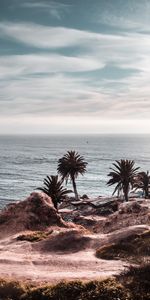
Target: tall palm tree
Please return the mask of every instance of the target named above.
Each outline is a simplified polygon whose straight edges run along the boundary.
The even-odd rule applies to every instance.
[[[136,177],[134,183],[134,185],[135,189],[139,189],[143,190],[143,195],[144,193],[145,198],[149,198],[149,194],[150,182],[150,178],[148,170],[147,172],[139,172]]]
[[[53,175],[49,176],[46,176],[46,177],[43,182],[44,183],[43,187],[39,187],[38,189],[42,191],[46,194],[51,197],[53,203],[55,208],[58,209],[58,203],[62,202],[65,198],[67,194],[73,192],[70,190],[65,189],[62,185],[62,180],[59,180],[58,175],[55,176]]]
[[[118,192],[118,195],[122,189],[124,195],[125,201],[128,201],[128,196],[130,188],[131,187],[133,186],[134,177],[137,175],[137,170],[139,169],[138,167],[134,167],[135,163],[133,160],[122,160],[118,161],[118,160],[113,163],[114,168],[110,168],[112,171],[107,175],[110,177],[111,177],[107,184],[109,186],[116,184],[116,186],[114,190],[113,195],[117,192]]]
[[[86,171],[87,162],[84,159],[78,152],[74,151],[68,151],[63,157],[58,160],[58,166],[57,170],[60,175],[62,176],[62,180],[66,179],[66,184],[68,180],[70,177],[70,179],[72,183],[75,196],[75,199],[78,200],[78,194],[76,185],[76,181],[75,181],[79,174],[81,174],[83,175]]]

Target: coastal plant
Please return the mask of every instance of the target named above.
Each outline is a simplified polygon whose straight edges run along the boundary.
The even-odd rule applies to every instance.
[[[114,278],[109,278],[104,280],[98,281],[99,280],[92,281],[85,283],[81,281],[77,281],[67,282],[63,281],[56,284],[52,286],[49,285],[41,287],[36,287],[32,289],[30,289],[27,293],[23,295],[22,300],[35,300],[33,299],[40,300],[76,300],[108,300],[106,299],[115,300],[119,299],[122,300],[131,300],[129,293],[125,287],[117,280]]]
[[[139,172],[135,178],[134,183],[134,187],[137,191],[137,189],[141,189],[143,192],[143,194],[145,198],[149,198],[150,181],[150,176],[148,171],[146,172]]]
[[[118,196],[122,190],[123,192],[123,193],[125,201],[128,201],[129,195],[128,197],[130,188],[133,188],[134,180],[134,179],[137,175],[137,170],[138,172],[139,167],[135,167],[135,163],[134,160],[125,160],[123,159],[119,161],[117,159],[113,164],[113,168],[109,168],[111,169],[111,171],[108,175],[110,178],[108,182],[107,183],[108,186],[116,185],[115,189],[114,190],[113,195],[117,192],[118,192]]]
[[[121,280],[122,281],[123,279],[124,285],[130,292],[131,298],[131,299],[135,300],[139,299],[144,300],[149,300],[150,298],[150,282],[149,278],[150,272],[150,262],[148,261],[144,262],[139,265],[131,265],[126,269],[118,276]],[[140,298],[139,296],[140,294]]]
[[[23,285],[22,283],[17,281],[7,280],[0,278],[0,299],[2,300],[11,299],[16,300],[20,300],[22,295],[26,293],[27,291],[27,286]]]
[[[58,175],[55,176],[53,175],[50,176],[46,176],[43,183],[43,187],[40,187],[36,189],[40,190],[46,194],[50,197],[51,197],[53,203],[55,208],[58,209],[58,204],[60,203],[66,198],[67,194],[71,193],[73,191],[67,189],[63,187],[61,179],[60,181]]]
[[[74,151],[68,151],[63,157],[58,160],[58,166],[57,170],[60,175],[62,176],[62,180],[66,180],[66,185],[68,181],[68,179],[70,179],[72,183],[75,196],[76,201],[77,200],[79,199],[77,189],[76,183],[76,179],[80,173],[82,176],[86,171],[87,162],[85,161],[83,156],[81,156],[78,152]]]

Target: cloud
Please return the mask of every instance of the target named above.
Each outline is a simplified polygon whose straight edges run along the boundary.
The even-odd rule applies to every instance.
[[[104,64],[98,60],[84,56],[75,57],[60,55],[53,53],[49,54],[38,54],[18,55],[0,56],[0,77],[1,79],[14,77],[23,75],[32,74],[54,73],[71,72],[82,72],[94,70],[99,69],[104,67]]]
[[[20,23],[0,22],[0,36],[4,38],[8,38],[16,41],[23,44],[41,49],[56,49],[74,47],[78,48],[77,52],[82,52],[84,56],[87,54],[87,56],[96,56],[96,58],[103,60],[105,64],[105,62],[111,62],[117,65],[123,64],[130,65],[134,67],[134,63],[136,63],[140,60],[142,60],[142,56],[149,55],[150,47],[150,42],[149,35],[143,34],[134,33],[119,35],[111,35],[86,31],[63,27],[56,27],[39,25],[34,23]]]
[[[72,77],[68,74],[56,74],[54,75],[47,75],[40,77],[28,76],[24,76],[18,79],[6,80],[1,81],[0,85],[1,89],[1,114],[6,115],[18,115],[23,114],[35,116],[56,117],[67,117],[69,116],[94,118],[103,120],[106,119],[129,119],[133,119],[148,118],[149,120],[150,104],[149,98],[150,88],[148,85],[146,91],[142,85],[143,81],[144,83],[145,77],[137,89],[134,86],[134,80],[131,76],[131,81],[126,92],[121,93],[117,93],[113,91],[108,92],[108,91],[97,85],[91,80],[86,80],[81,75],[77,77]],[[143,101],[143,91],[145,92],[144,96],[146,101]]]
[[[48,1],[36,1],[28,2],[30,1],[25,1],[25,2],[18,4],[22,7],[28,9],[32,9],[42,11],[49,14],[53,17],[57,19],[61,19],[61,18],[65,13],[69,11],[70,5],[61,3],[60,2]]]
[[[24,70],[27,70],[30,63],[30,57],[34,69],[39,69],[39,72],[45,71],[50,67],[54,72],[59,71],[59,72],[68,71],[72,72],[75,71],[86,71],[101,68],[105,65],[112,65],[124,69],[132,69],[137,72],[146,71],[148,68],[149,62],[150,42],[149,35],[134,33],[119,35],[109,35],[62,27],[54,27],[39,25],[32,23],[12,23],[0,22],[1,36],[17,40],[19,42],[27,45],[36,47],[40,49],[50,49],[52,50],[62,48],[76,47],[73,53],[78,53],[74,57],[68,56],[59,56],[58,54],[54,53],[50,55],[33,55],[24,56],[25,61],[24,64]],[[14,61],[21,59],[14,56]],[[17,72],[22,72],[19,68]]]
[[[149,120],[142,119],[134,120],[135,119],[129,120],[124,120],[120,119],[116,120],[111,120],[110,118],[105,120],[101,120],[100,118],[92,118],[91,116],[85,117],[84,116],[80,117],[76,117],[70,116],[72,117],[53,116],[49,117],[43,116],[45,117],[34,115],[34,116],[26,115],[3,117],[3,115],[0,119],[0,128],[3,128],[3,134],[13,134],[17,132],[19,134],[30,134],[34,133],[39,134],[62,134],[66,133],[70,134],[83,133],[87,134],[88,133],[94,134],[101,133],[121,133],[119,134],[128,133],[149,133],[150,124]],[[7,126],[11,123],[11,128]]]
[[[103,8],[99,13],[97,7],[97,11],[95,14],[94,21],[99,20],[97,22],[105,24],[115,28],[117,31],[121,31],[122,29],[126,31],[136,31],[138,32],[147,31],[149,32],[150,21],[149,17],[150,13],[150,4],[149,0],[142,0],[144,1],[136,0],[125,1],[123,0],[116,0],[115,3],[110,0],[109,0],[103,4]]]
[[[85,46],[92,43],[98,43],[103,42],[107,43],[118,41],[121,39],[116,36],[100,34],[91,32],[74,29],[63,27],[55,27],[40,25],[33,23],[20,23],[4,22],[0,22],[0,35],[7,38],[8,37],[12,39],[16,40],[21,43],[39,48],[51,49],[58,48],[77,46]]]
[[[149,35],[134,33],[119,35],[109,35],[62,27],[51,27],[34,24],[24,23],[10,23],[2,22],[0,26],[3,36],[16,40],[21,43],[39,48],[41,53],[33,54],[4,56],[0,58],[1,72],[1,114],[10,116],[21,115],[49,118],[70,118],[72,117],[84,119],[89,117],[89,120],[132,120],[134,115],[134,120],[149,119],[150,115],[150,103],[149,98],[150,90],[149,83],[150,81],[149,60],[150,44]],[[69,53],[69,47],[75,46],[74,51],[74,56],[57,54],[56,49],[66,47]],[[126,70],[126,77],[114,79],[112,67],[115,67],[121,70]],[[92,71],[98,71],[107,67],[110,72],[109,80],[103,76],[102,72],[100,78],[98,72],[94,78]],[[50,48],[53,53],[47,53]],[[134,70],[133,74],[129,70]]]

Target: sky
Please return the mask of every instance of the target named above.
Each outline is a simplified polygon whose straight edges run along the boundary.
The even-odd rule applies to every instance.
[[[104,133],[150,133],[150,0],[63,0],[0,0],[0,134],[45,134]]]

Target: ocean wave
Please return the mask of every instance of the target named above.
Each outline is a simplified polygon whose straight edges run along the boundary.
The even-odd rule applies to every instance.
[[[51,159],[51,160],[47,158],[24,158],[22,159],[18,159],[15,161],[10,162],[14,165],[22,165],[35,164],[35,165],[47,163],[49,164],[55,162],[55,159]]]

